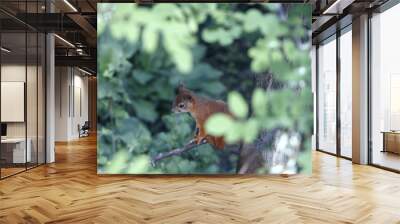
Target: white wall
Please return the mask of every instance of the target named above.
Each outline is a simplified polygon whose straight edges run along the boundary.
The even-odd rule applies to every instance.
[[[1,65],[1,75],[2,81],[20,81],[25,82],[25,76],[26,72],[25,70],[26,68],[24,63],[24,65],[12,64]]]
[[[72,121],[72,136],[77,137],[79,133],[77,128],[78,124],[83,125],[85,121],[88,121],[88,77],[86,76],[82,76],[83,73],[82,73],[77,70],[76,71],[75,69],[74,82],[74,106],[73,110],[75,111]],[[76,75],[77,71],[80,72]]]
[[[69,104],[68,102],[69,98],[68,94],[69,90],[70,79],[69,72],[69,68],[65,67],[56,67],[55,70],[55,141],[68,141],[68,132],[69,124],[68,126],[69,108]]]
[[[55,136],[55,141],[67,141],[79,138],[78,125],[83,125],[85,121],[88,121],[88,78],[81,72],[78,69],[70,67],[56,67],[56,77],[55,108],[56,129]]]

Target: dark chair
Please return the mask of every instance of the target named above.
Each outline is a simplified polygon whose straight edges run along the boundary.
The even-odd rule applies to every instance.
[[[90,125],[89,121],[85,121],[85,122],[81,127],[78,123],[78,126],[79,138],[83,137],[87,137],[89,135]]]

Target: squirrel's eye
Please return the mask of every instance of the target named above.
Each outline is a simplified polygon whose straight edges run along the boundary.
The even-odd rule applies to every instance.
[[[180,104],[179,105],[180,108],[184,108],[184,104],[182,103]]]

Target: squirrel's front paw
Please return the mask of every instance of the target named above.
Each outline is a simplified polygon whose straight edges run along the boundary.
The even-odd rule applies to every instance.
[[[191,140],[191,144],[193,142],[197,144],[200,144],[204,138],[198,137],[200,136],[196,136],[192,139],[194,140]]]
[[[208,142],[208,137],[210,136],[206,136],[202,137],[198,137],[197,140],[197,144],[202,144]]]
[[[196,143],[197,145],[197,139],[196,138],[192,139],[189,143],[189,144]]]
[[[196,136],[194,140],[196,143],[196,144],[200,144],[202,139],[203,138],[201,138],[197,136]]]

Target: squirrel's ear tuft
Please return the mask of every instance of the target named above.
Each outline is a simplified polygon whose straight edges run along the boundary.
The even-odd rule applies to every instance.
[[[178,94],[183,90],[185,89],[183,81],[180,81],[178,86],[175,91],[176,94]]]

